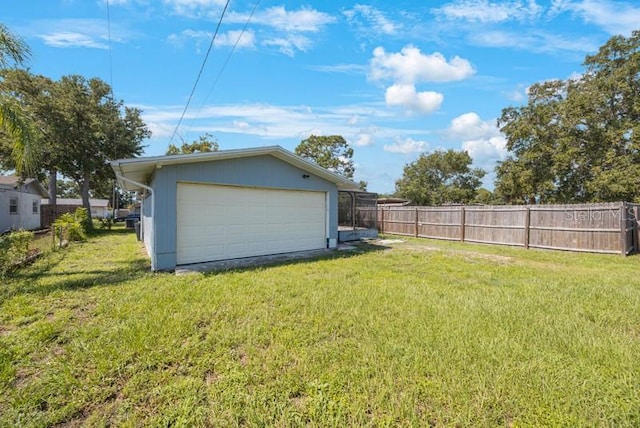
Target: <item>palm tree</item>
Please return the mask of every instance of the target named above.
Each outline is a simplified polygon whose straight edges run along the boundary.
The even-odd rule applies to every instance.
[[[13,140],[12,154],[16,165],[17,172],[27,174],[33,172],[35,160],[35,147],[34,138],[29,121],[25,118],[21,108],[13,99],[0,93],[0,128],[4,129]],[[5,68],[15,65],[23,65],[30,56],[30,49],[20,37],[12,33],[5,25],[0,23],[0,68]]]

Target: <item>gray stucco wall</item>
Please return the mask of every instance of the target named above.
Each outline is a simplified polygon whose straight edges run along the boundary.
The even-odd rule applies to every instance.
[[[329,238],[337,241],[338,208],[337,210],[338,193],[336,185],[272,156],[259,156],[190,164],[165,166],[155,170],[150,184],[154,191],[154,217],[150,240],[153,254],[151,256],[154,270],[170,270],[176,267],[176,229],[177,225],[176,194],[178,182],[204,183],[298,190],[323,191],[329,194]],[[302,175],[310,175],[305,180]]]

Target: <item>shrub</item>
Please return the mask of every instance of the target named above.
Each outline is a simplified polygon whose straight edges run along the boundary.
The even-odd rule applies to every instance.
[[[73,214],[67,213],[60,215],[53,224],[54,232],[61,243],[65,241],[82,241],[86,240],[86,236],[90,219],[85,208],[77,208]]]
[[[114,221],[112,217],[106,217],[108,218],[104,218],[100,219],[100,226],[102,229],[111,230],[114,223]]]
[[[17,264],[25,260],[29,254],[29,248],[34,236],[32,232],[20,230],[0,237],[0,275],[4,276],[9,271]]]

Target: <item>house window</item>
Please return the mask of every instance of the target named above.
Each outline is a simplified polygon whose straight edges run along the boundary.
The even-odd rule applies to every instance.
[[[32,203],[32,213],[34,214],[38,214],[39,210],[39,205],[37,200],[33,200]]]
[[[9,206],[9,213],[12,214],[18,214],[18,198],[16,197],[10,197]]]

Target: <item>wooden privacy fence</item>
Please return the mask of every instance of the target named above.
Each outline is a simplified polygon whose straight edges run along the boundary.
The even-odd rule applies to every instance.
[[[525,247],[589,252],[627,254],[640,250],[638,228],[638,220],[640,216],[640,205],[624,203],[604,203],[598,204],[507,206],[452,206],[430,207],[378,207],[378,230],[383,233],[468,242],[509,245]]]

